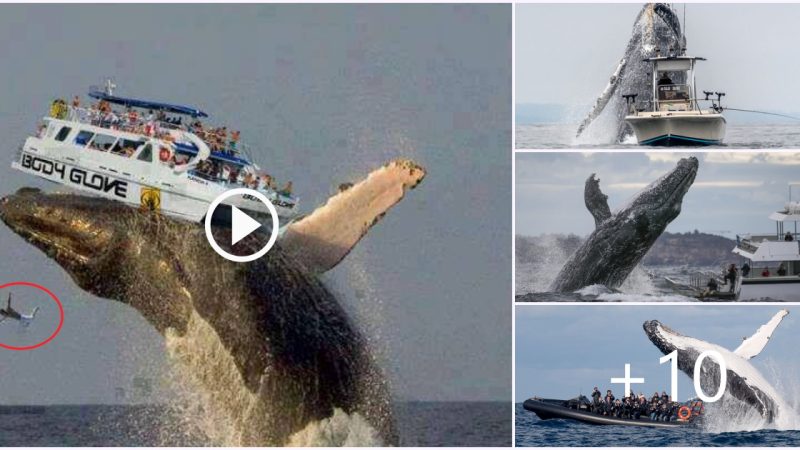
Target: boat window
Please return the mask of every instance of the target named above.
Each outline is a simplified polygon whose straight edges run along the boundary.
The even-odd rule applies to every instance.
[[[102,151],[107,151],[111,149],[116,141],[117,141],[117,137],[101,134],[97,134],[91,142],[90,144],[90,148]]]
[[[72,128],[65,126],[61,128],[61,129],[58,133],[55,138],[56,141],[63,142],[69,134]]]
[[[138,157],[138,160],[142,161],[151,162],[152,162],[152,146],[149,142],[148,144],[146,144],[141,152]]]
[[[685,101],[690,99],[689,85],[662,85],[658,86],[659,100],[662,101]]]
[[[121,138],[111,150],[112,153],[119,155],[128,157],[132,156],[135,152],[144,142],[140,140],[130,140]]]
[[[94,133],[87,131],[83,130],[85,131],[80,131],[76,137],[74,143],[79,146],[84,146],[91,140],[94,135]]]

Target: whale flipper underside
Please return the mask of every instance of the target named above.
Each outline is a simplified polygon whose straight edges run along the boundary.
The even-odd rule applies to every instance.
[[[407,191],[417,186],[425,176],[425,169],[411,161],[405,160],[396,160],[370,173],[366,179],[341,191],[308,216],[288,226],[280,241],[282,247],[314,273],[324,272],[332,268],[342,260],[367,232],[370,228],[380,220],[390,208],[402,199]]]
[[[644,59],[656,56],[657,52],[665,54],[670,51],[679,52],[685,48],[686,44],[677,15],[670,6],[660,3],[652,3],[644,6],[635,20],[631,37],[625,49],[624,54],[612,74],[608,83],[595,102],[592,108],[578,127],[575,137],[580,137],[607,108],[614,119],[614,133],[608,138],[609,142],[622,142],[632,132],[624,120],[626,106],[620,95],[637,94],[637,104],[647,104],[652,101],[651,66]]]
[[[775,314],[769,322],[759,328],[751,337],[744,339],[742,344],[733,352],[744,359],[750,359],[758,355],[768,343],[772,335],[785,316],[789,314],[788,310],[784,309]]]

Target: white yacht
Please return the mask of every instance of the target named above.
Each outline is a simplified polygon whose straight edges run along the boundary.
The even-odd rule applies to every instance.
[[[291,181],[282,189],[278,189],[273,178],[251,161],[248,148],[238,141],[238,132],[227,133],[227,129],[205,127],[199,120],[209,117],[204,112],[192,107],[114,96],[114,85],[109,82],[104,89],[91,89],[88,95],[98,102],[91,108],[80,108],[78,97],[70,104],[62,100],[55,101],[36,134],[27,138],[11,166],[16,169],[82,191],[196,222],[203,220],[209,205],[218,195],[232,188],[249,187],[266,195],[276,207],[282,226],[296,217],[298,200],[291,192]],[[259,200],[245,196],[231,198],[223,202],[262,217],[269,217],[269,211]]]
[[[652,102],[641,109],[636,106],[636,94],[623,95],[628,105],[629,113],[624,119],[632,128],[640,145],[665,146],[692,146],[713,145],[722,143],[726,130],[726,120],[722,114],[721,99],[725,94],[720,92],[704,92],[707,102],[710,95],[716,95],[717,99],[710,109],[702,109],[699,105],[695,85],[695,63],[705,58],[680,55],[678,56],[659,56],[646,59],[652,64]]]
[[[739,300],[751,300],[770,299],[784,301],[800,301],[800,244],[798,230],[798,222],[800,222],[800,201],[791,201],[791,187],[799,187],[800,183],[791,183],[789,200],[781,211],[774,212],[768,217],[776,223],[776,232],[769,234],[750,234],[737,238],[737,244],[733,252],[745,259],[750,269],[746,276],[742,273],[738,280]]]

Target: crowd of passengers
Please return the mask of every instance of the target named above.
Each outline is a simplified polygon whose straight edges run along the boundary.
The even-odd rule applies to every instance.
[[[86,118],[93,126],[130,132],[172,141],[171,128],[193,133],[202,139],[213,152],[234,156],[238,154],[239,131],[229,131],[225,126],[216,128],[206,127],[197,118],[190,124],[185,124],[181,116],[171,117],[164,112],[149,110],[147,116],[141,117],[137,109],[129,107],[123,112],[115,111],[107,100],[101,100],[82,110],[80,97],[76,95],[68,107],[64,99],[59,99],[54,102],[51,109],[51,116],[63,119],[69,117],[74,120],[78,118],[78,114],[88,114]],[[284,196],[291,196],[293,187],[290,180],[279,190],[273,177],[265,173],[254,173],[243,170],[237,166],[212,159],[200,162],[194,170],[196,174],[211,180],[238,184],[253,189],[270,189]],[[189,155],[173,154],[169,162],[172,165],[181,165],[189,162]],[[114,153],[131,156],[136,149],[130,147],[115,149]]]
[[[194,171],[194,173],[208,179],[242,185],[251,189],[268,189],[287,197],[292,195],[292,181],[288,181],[284,187],[279,190],[274,179],[271,175],[264,173],[253,173],[214,159],[208,160],[200,161]]]
[[[93,126],[124,131],[169,140],[173,138],[168,130],[174,129],[192,132],[203,140],[212,151],[235,156],[239,150],[240,132],[235,130],[230,131],[225,127],[207,127],[198,119],[186,124],[181,116],[169,116],[163,111],[149,110],[146,115],[141,113],[135,108],[128,107],[123,111],[114,110],[108,101],[102,100],[91,104],[86,108],[81,108],[81,99],[76,94],[68,108],[64,99],[59,99],[54,102],[51,111],[51,116],[63,119],[69,117],[73,119],[81,118],[89,121]]]
[[[664,391],[660,396],[656,391],[649,400],[641,392],[637,398],[633,392],[628,396],[621,399],[615,398],[611,390],[607,390],[604,397],[598,388],[594,387],[592,394],[591,411],[598,414],[626,419],[633,419],[648,418],[654,421],[673,421],[678,419],[678,411],[682,405],[670,399]]]

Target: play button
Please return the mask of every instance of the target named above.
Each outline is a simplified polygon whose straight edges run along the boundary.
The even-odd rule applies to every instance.
[[[231,225],[232,229],[231,238],[231,244],[234,245],[242,239],[251,234],[252,232],[261,227],[261,223],[253,219],[235,206],[231,206],[232,209],[231,214]]]
[[[237,188],[225,192],[217,197],[210,205],[207,211],[205,221],[205,232],[210,245],[219,255],[231,261],[238,262],[248,262],[259,258],[267,253],[276,242],[279,230],[279,221],[277,211],[265,195],[255,190],[244,188]],[[235,245],[258,229],[262,227],[262,224],[231,203],[237,202],[241,205],[243,201],[250,202],[254,198],[264,204],[269,212],[272,220],[272,227],[270,237],[266,245],[257,252],[250,255],[241,256],[232,254],[221,248],[214,238],[212,231],[212,218],[217,207],[224,201],[233,197],[234,199],[227,203],[231,209],[231,246]]]

